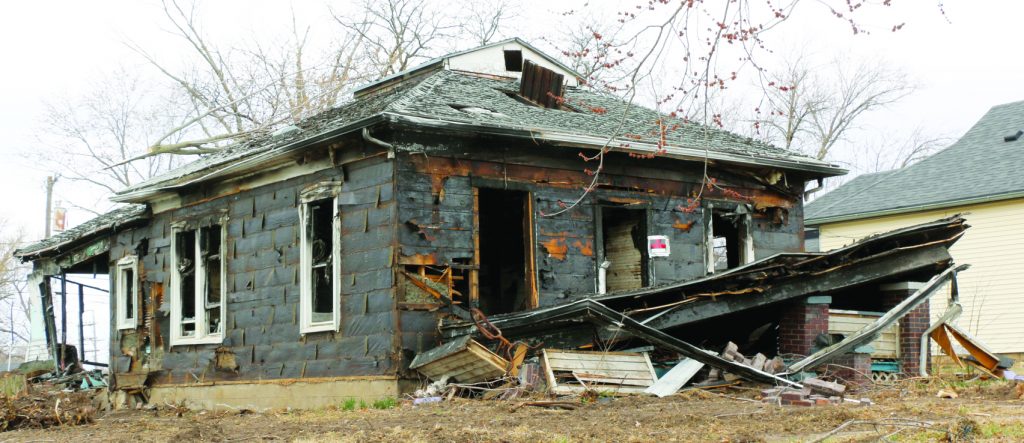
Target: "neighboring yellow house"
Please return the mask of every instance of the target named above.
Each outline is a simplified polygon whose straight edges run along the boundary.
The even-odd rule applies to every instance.
[[[996,353],[1008,355],[1020,363],[1024,358],[1024,101],[994,106],[959,140],[947,148],[917,163],[902,169],[860,176],[808,204],[805,208],[809,250],[817,235],[818,250],[824,251],[839,247],[870,235],[962,213],[971,227],[950,250],[957,263],[969,263],[973,267],[959,275],[959,292],[964,311],[958,322],[961,328],[973,334]],[[948,297],[934,296],[930,305],[933,319],[944,312],[948,302]]]

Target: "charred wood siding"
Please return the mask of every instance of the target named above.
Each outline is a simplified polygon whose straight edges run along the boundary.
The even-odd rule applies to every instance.
[[[485,138],[469,141],[418,134],[398,134],[390,139],[416,139],[418,152],[397,152],[398,262],[443,266],[471,262],[473,255],[473,187],[529,191],[534,203],[534,250],[540,307],[562,304],[596,292],[597,262],[600,253],[597,235],[599,207],[624,206],[643,210],[648,234],[667,235],[671,241],[672,257],[654,259],[646,268],[658,286],[704,276],[704,232],[702,208],[688,212],[680,209],[701,185],[701,164],[612,157],[602,178],[604,185],[575,207],[557,216],[542,216],[562,210],[568,202],[575,201],[591,178],[581,170],[586,166],[571,150],[531,145],[509,145]],[[753,234],[757,258],[783,251],[802,250],[800,189],[794,189],[787,195],[725,170],[712,170],[720,183],[745,196],[755,208]],[[402,311],[402,348],[414,354],[438,344],[435,333],[437,317],[441,312]],[[704,191],[704,197],[727,201],[731,198],[716,188]]]
[[[161,370],[152,380],[154,384],[174,384],[221,380],[246,380],[392,374],[396,368],[393,351],[396,327],[392,265],[395,212],[393,164],[380,156],[190,206],[154,216],[149,226],[120,234],[111,252],[112,261],[132,253],[142,241],[149,247],[140,257],[144,308],[154,314],[152,333],[143,325],[137,331],[113,332],[112,361],[126,361],[125,354],[138,356],[132,369],[138,370],[148,357],[150,370]],[[219,218],[227,214],[227,251],[228,311],[223,344],[169,347],[169,268],[171,222],[205,223]],[[298,193],[306,185],[342,177],[341,220],[341,331],[300,335],[299,330],[299,238]],[[217,348],[233,355],[237,369],[217,367]],[[144,337],[149,334],[152,344],[152,355],[145,356]],[[154,301],[156,294],[166,295]],[[116,367],[118,373],[128,368]]]

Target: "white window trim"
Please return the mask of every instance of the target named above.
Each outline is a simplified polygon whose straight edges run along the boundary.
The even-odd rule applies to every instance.
[[[745,265],[754,261],[755,254],[754,251],[752,229],[753,222],[749,207],[742,204],[737,206],[736,212],[743,216],[739,227],[740,237],[739,265],[737,267]],[[705,258],[706,274],[713,274],[717,272],[724,272],[729,269],[716,272],[715,265],[713,221],[714,207],[714,203],[708,203],[702,210],[707,211],[704,218],[705,222]]]
[[[119,330],[136,328],[139,320],[139,288],[138,261],[137,256],[128,256],[119,260],[116,265],[115,285],[116,321],[116,328]],[[125,288],[126,282],[123,276],[123,270],[131,270],[134,281],[132,287],[132,294],[126,294]],[[132,297],[134,310],[130,319],[127,310],[127,298]]]
[[[195,252],[199,255],[201,242],[200,228],[186,229],[179,227],[173,227],[171,234],[170,258],[171,308],[171,333],[170,346],[222,343],[226,327],[227,297],[226,284],[227,280],[226,229],[227,224],[223,219],[220,226],[221,234],[220,250],[221,284],[221,296],[220,317],[221,332],[212,334],[206,332],[206,328],[201,326],[206,324],[205,292],[206,278],[206,270],[204,260],[195,260],[195,305],[196,312],[195,319],[196,327],[194,336],[190,337],[182,336],[181,323],[182,319],[181,292],[181,277],[177,268],[178,259],[177,254],[178,249],[177,244],[178,233],[190,230],[196,231],[195,238]]]
[[[329,331],[338,331],[340,326],[340,313],[341,309],[340,296],[340,229],[339,202],[335,192],[333,197],[327,196],[332,202],[332,278],[333,312],[332,319],[328,321],[312,322],[312,248],[307,236],[307,220],[309,216],[309,204],[324,199],[323,193],[312,193],[308,195],[304,195],[299,209],[300,213],[300,334]]]

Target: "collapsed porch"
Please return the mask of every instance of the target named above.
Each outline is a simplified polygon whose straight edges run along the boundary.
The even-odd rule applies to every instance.
[[[962,217],[957,216],[881,234],[828,253],[781,253],[720,273],[687,282],[605,295],[596,294],[562,305],[468,320],[448,319],[441,324],[441,334],[447,341],[471,337],[486,342],[498,333],[505,339],[547,348],[607,350],[634,348],[645,343],[748,379],[774,384],[796,384],[789,379],[799,373],[853,352],[862,362],[867,357],[863,345],[875,339],[888,326],[900,321],[903,336],[920,337],[929,324],[906,320],[910,312],[927,312],[927,298],[946,289],[967,266],[954,266],[948,249],[969,228]],[[736,322],[737,317],[749,319],[760,317],[769,327],[754,324],[755,329],[776,329],[775,349],[763,349],[767,355],[788,354],[789,369],[775,375],[728,359],[708,350],[750,333],[752,328]],[[828,339],[828,304],[843,306],[867,304],[888,313],[857,333],[835,339],[838,343],[813,344],[818,335]],[[916,373],[919,352],[928,352],[902,339],[898,345],[906,348],[901,364],[912,374]],[[928,280],[927,284],[902,295],[883,294],[882,285]],[[785,324],[792,311],[806,312],[810,305],[824,305],[824,323],[815,315],[798,318],[807,324]],[[781,339],[787,327],[811,339],[801,348]],[[714,327],[717,321],[730,325]]]

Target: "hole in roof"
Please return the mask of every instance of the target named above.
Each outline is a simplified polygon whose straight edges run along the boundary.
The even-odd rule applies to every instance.
[[[1024,136],[1024,130],[1018,130],[1017,132],[1011,135],[1007,136],[1004,137],[1004,142],[1012,142],[1018,140],[1023,134]]]
[[[505,67],[506,71],[515,72],[522,72],[523,59],[521,50],[504,50],[504,55]]]
[[[507,117],[507,115],[485,108],[477,106],[466,105],[456,104],[449,104],[450,107],[465,113],[473,115],[485,116],[500,117]]]
[[[529,106],[542,109],[550,109],[562,111],[578,113],[582,111],[566,103],[563,103],[557,107],[553,108],[546,108],[521,96],[518,92],[499,88],[494,88],[495,90],[520,103]]]

